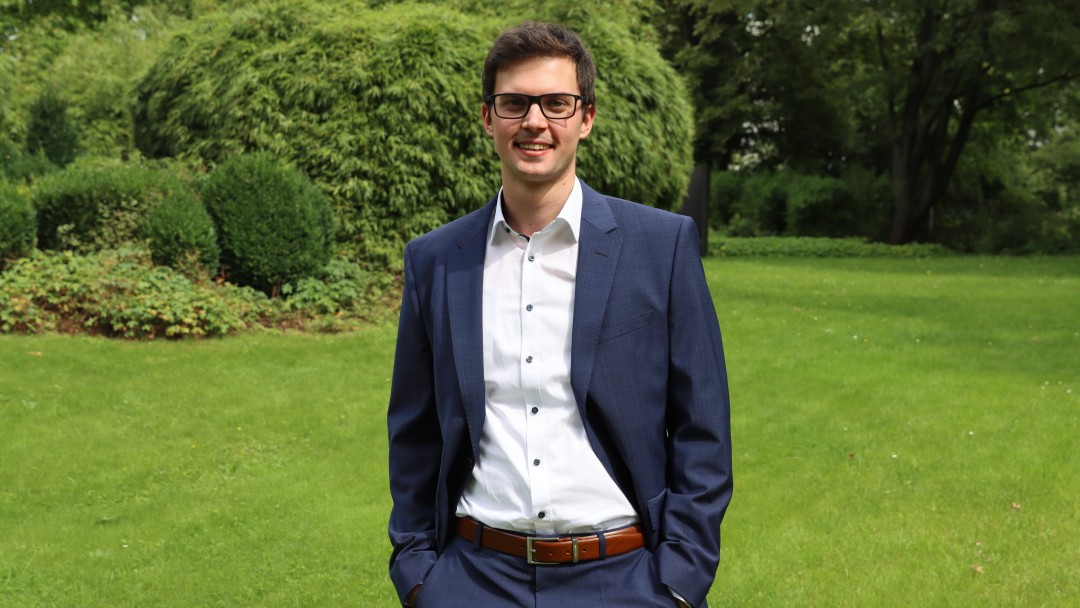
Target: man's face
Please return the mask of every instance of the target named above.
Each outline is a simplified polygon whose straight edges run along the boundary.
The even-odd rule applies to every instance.
[[[545,117],[538,104],[532,104],[523,118],[508,119],[499,117],[485,104],[482,108],[482,117],[485,129],[494,140],[496,151],[501,160],[503,185],[532,187],[559,182],[575,176],[576,152],[579,140],[587,137],[592,127],[595,111],[593,107],[583,108],[579,101],[577,111],[568,119],[553,119]],[[495,77],[494,94],[515,93],[529,95],[564,93],[580,94],[576,76],[576,66],[571,59],[563,57],[552,58],[540,57],[515,62],[499,70]]]

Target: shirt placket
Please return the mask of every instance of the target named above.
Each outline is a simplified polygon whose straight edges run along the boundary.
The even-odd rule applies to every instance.
[[[543,370],[545,365],[545,357],[551,355],[542,351],[544,329],[538,307],[542,305],[543,270],[541,261],[546,234],[537,233],[533,235],[526,248],[522,263],[521,301],[519,310],[522,331],[521,340],[522,347],[520,360],[526,434],[525,466],[529,473],[533,519],[538,534],[550,534],[554,532],[553,528],[548,522],[552,521],[550,485],[545,466],[547,443],[545,439],[547,414],[543,406],[542,395]]]

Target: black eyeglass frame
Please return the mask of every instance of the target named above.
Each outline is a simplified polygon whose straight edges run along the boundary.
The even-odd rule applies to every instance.
[[[539,95],[530,95],[518,93],[501,93],[489,95],[486,99],[486,103],[499,118],[510,120],[525,118],[534,104],[539,107],[544,117],[553,120],[563,120],[571,118],[575,116],[579,107],[583,108],[589,105],[585,100],[583,96],[569,93],[551,93]],[[542,102],[543,98],[558,96],[570,97],[575,100],[573,112],[566,116],[560,116],[556,117],[548,116]],[[509,96],[527,98],[529,102],[524,111],[520,116],[501,116],[496,108],[496,97],[511,97]]]

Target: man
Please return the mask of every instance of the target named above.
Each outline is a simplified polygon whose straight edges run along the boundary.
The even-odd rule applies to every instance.
[[[388,528],[394,548],[389,572],[404,605],[417,607],[566,606],[648,607],[703,606],[719,560],[719,527],[732,492],[727,383],[718,324],[701,266],[696,228],[688,218],[601,195],[576,179],[576,149],[595,124],[594,62],[577,35],[559,26],[529,22],[501,34],[484,64],[482,121],[501,161],[502,190],[485,207],[411,242],[405,249],[405,282],[388,416],[391,493],[395,501]]]

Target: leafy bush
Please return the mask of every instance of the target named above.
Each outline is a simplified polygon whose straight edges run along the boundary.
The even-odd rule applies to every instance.
[[[383,318],[397,306],[400,297],[394,288],[394,279],[386,273],[366,270],[343,255],[337,255],[315,276],[301,279],[294,285],[284,285],[283,290],[284,300],[279,301],[280,324],[300,325],[321,331],[344,331],[362,323]]]
[[[875,257],[906,258],[937,257],[951,255],[951,251],[941,245],[931,244],[888,245],[883,243],[871,243],[858,238],[788,237],[765,237],[745,238],[714,236],[710,241],[710,255],[724,257]]]
[[[30,107],[30,115],[27,131],[27,149],[31,156],[41,153],[53,164],[63,167],[71,163],[79,153],[79,142],[78,135],[67,114],[68,104],[57,96],[54,91],[46,89]]]
[[[787,182],[787,221],[786,234],[794,236],[812,236],[841,237],[856,234],[859,228],[856,217],[854,201],[845,182],[833,177],[795,174]]]
[[[5,179],[11,182],[29,182],[40,176],[56,170],[56,166],[41,153],[33,155],[29,154],[21,147],[0,137],[0,179]]]
[[[195,337],[224,335],[250,326],[271,311],[268,301],[258,292],[225,285],[197,283],[170,269],[153,265],[144,249],[122,249],[81,256],[68,252],[39,252],[18,262],[0,277],[0,333],[39,333],[49,331],[99,334],[124,338]]]
[[[83,157],[65,169],[42,177],[33,189],[33,200],[38,213],[38,245],[46,249],[71,249],[81,251],[96,251],[119,246],[139,239],[141,227],[146,217],[168,194],[189,189],[178,171],[167,168],[156,168],[140,164],[125,164],[118,160]]]
[[[154,263],[173,267],[193,274],[205,276],[206,272],[216,272],[219,262],[220,254],[215,227],[209,214],[191,191],[180,190],[171,194],[149,214],[144,229]]]
[[[787,227],[788,171],[754,173],[748,176],[743,182],[740,194],[733,207],[736,214],[746,222],[753,226],[754,236],[780,235],[786,233]]]
[[[733,209],[741,194],[743,178],[739,173],[728,171],[712,171],[710,175],[710,191],[709,195],[710,205],[709,223],[711,228],[718,229],[729,224],[733,215]]]
[[[827,176],[811,175],[788,170],[755,172],[744,178],[718,172],[713,177],[722,176],[720,184],[713,190],[722,189],[735,200],[730,209],[735,212],[727,221],[730,234],[742,236],[817,236],[834,237],[855,236],[874,237],[876,222],[867,220],[866,215],[879,213],[880,205],[878,201],[857,201],[847,180]]]
[[[410,3],[372,9],[357,1],[341,3],[279,0],[256,7],[206,14],[191,31],[175,38],[136,89],[136,143],[147,157],[194,156],[212,166],[242,152],[269,151],[297,166],[331,197],[341,220],[342,235],[370,269],[399,268],[402,242],[482,205],[496,192],[499,182],[498,161],[479,123],[481,63],[497,33],[517,20],[462,13],[447,6]],[[592,186],[615,195],[673,209],[682,200],[691,167],[692,115],[684,83],[651,45],[601,14],[579,9],[578,27],[598,60],[598,121],[580,151],[579,172]]]
[[[271,154],[258,153],[234,157],[214,170],[204,183],[203,196],[208,210],[216,223],[223,261],[230,280],[271,293],[277,293],[282,285],[315,274],[328,260],[333,237],[333,217],[329,201],[302,173],[285,165]]]
[[[32,205],[28,199],[21,195],[13,185],[0,180],[0,270],[4,267],[6,260],[17,258],[29,254],[35,244],[36,222],[35,213]]]

